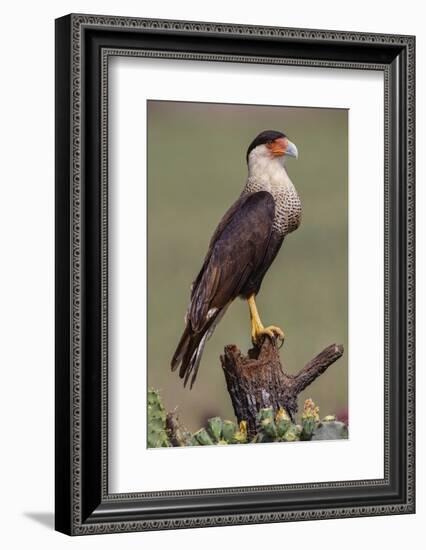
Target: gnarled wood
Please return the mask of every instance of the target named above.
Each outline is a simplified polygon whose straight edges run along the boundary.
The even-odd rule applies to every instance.
[[[297,396],[332,364],[343,355],[343,346],[334,344],[327,347],[295,375],[285,373],[282,366],[277,345],[275,341],[265,338],[261,346],[250,349],[247,356],[243,356],[237,346],[233,345],[226,346],[221,361],[228,389],[236,416],[239,422],[243,420],[247,421],[248,433],[253,436],[256,432],[256,415],[261,408],[272,407],[276,410],[281,407],[285,409],[294,421],[297,410]]]

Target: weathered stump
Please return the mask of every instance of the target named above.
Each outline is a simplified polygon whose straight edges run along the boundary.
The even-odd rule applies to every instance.
[[[282,366],[276,342],[266,337],[260,347],[255,347],[248,352],[248,356],[243,356],[237,346],[233,345],[226,346],[221,361],[228,389],[236,416],[239,422],[243,420],[247,421],[247,429],[250,436],[254,436],[256,432],[256,418],[258,411],[262,408],[272,407],[275,411],[281,407],[285,409],[294,422],[297,409],[297,396],[343,354],[343,346],[334,344],[327,347],[295,375],[285,373]]]

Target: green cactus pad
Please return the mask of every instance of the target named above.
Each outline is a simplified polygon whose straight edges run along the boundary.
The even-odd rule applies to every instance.
[[[161,401],[158,391],[151,388],[148,391],[148,419],[147,442],[149,448],[164,447],[168,447],[170,445],[166,430],[166,413]]]
[[[315,429],[318,423],[312,418],[302,418],[302,428],[301,439],[304,440],[310,440]]]
[[[214,443],[210,436],[205,428],[201,428],[201,429],[196,432],[195,432],[193,437],[195,438],[199,445],[213,445]]]
[[[260,423],[265,420],[274,420],[274,411],[272,407],[267,407],[269,408],[263,408],[258,412],[257,417],[258,422]]]
[[[277,434],[279,438],[282,438],[290,427],[291,425],[291,421],[290,417],[286,411],[282,408],[281,408],[276,412],[275,422],[277,429]]]
[[[215,442],[219,442],[221,438],[222,430],[222,425],[223,423],[221,418],[219,417],[212,417],[214,418],[209,418],[207,422],[207,430],[210,436],[213,440]]]
[[[290,442],[299,441],[301,436],[302,430],[301,426],[293,424],[292,424],[283,437],[282,440],[286,442]]]
[[[237,426],[234,422],[226,420],[224,422],[223,420],[222,431],[222,439],[226,441],[228,443],[234,443],[234,437],[237,431]]]

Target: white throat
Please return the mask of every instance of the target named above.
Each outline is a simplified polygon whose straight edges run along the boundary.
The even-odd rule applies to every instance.
[[[273,227],[282,237],[294,230],[299,226],[301,219],[301,205],[299,197],[295,188],[288,175],[283,161],[283,157],[273,158],[263,150],[263,146],[259,146],[252,151],[249,157],[248,168],[248,176],[246,184],[241,195],[249,194],[261,191],[267,191],[273,196],[275,203],[275,217]]]
[[[251,152],[248,163],[248,182],[252,181],[256,181],[258,185],[261,184],[264,189],[269,191],[273,194],[276,192],[282,191],[286,188],[294,186],[293,185],[287,173],[284,162],[284,157],[271,158],[270,154],[265,152],[261,146]]]

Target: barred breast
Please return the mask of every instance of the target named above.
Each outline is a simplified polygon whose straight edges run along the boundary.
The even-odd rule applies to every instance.
[[[297,229],[301,223],[302,213],[301,201],[294,185],[286,174],[286,178],[280,178],[280,182],[273,179],[265,179],[257,177],[249,177],[242,194],[246,194],[261,191],[268,191],[273,196],[275,203],[275,216],[273,225],[273,229],[279,233],[283,237]]]

